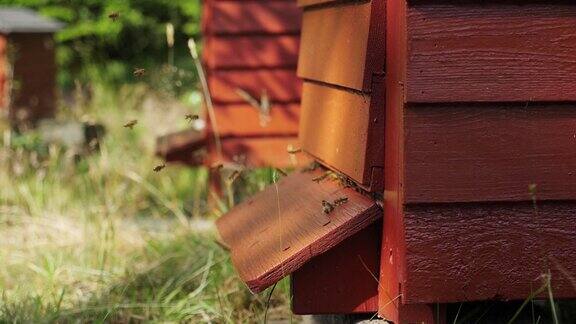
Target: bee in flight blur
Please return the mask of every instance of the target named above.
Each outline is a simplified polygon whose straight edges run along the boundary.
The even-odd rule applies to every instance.
[[[156,166],[153,170],[155,172],[159,172],[163,170],[166,166],[167,165],[164,164]]]
[[[135,68],[133,74],[137,77],[141,77],[145,75],[146,74],[146,70],[142,68]]]
[[[195,114],[187,114],[185,117],[186,120],[190,122],[194,121],[199,119],[199,116]]]
[[[131,120],[131,121],[123,125],[124,129],[125,128],[133,129],[134,127],[138,122],[137,120]]]
[[[119,20],[117,19],[120,17],[120,13],[118,12],[113,12],[109,14],[108,17],[109,18],[113,21]]]

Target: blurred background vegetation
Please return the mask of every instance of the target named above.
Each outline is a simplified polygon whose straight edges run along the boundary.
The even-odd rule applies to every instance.
[[[45,143],[39,131],[14,132],[5,120],[0,121],[0,323],[105,322],[125,323],[146,322],[236,323],[241,322],[262,322],[266,312],[269,319],[292,318],[289,309],[289,282],[283,281],[268,299],[268,293],[252,295],[236,274],[230,263],[228,254],[216,242],[213,220],[229,208],[228,199],[216,200],[215,208],[208,208],[207,169],[170,165],[161,172],[153,172],[154,167],[164,163],[154,155],[156,137],[189,126],[184,115],[200,112],[202,101],[194,68],[186,44],[188,37],[200,38],[201,0],[0,0],[0,6],[18,6],[30,8],[67,24],[65,29],[56,34],[59,102],[56,119],[60,122],[87,122],[101,124],[106,131],[97,151],[79,154],[76,149],[57,143]],[[240,190],[227,190],[231,195],[245,196],[261,190],[279,176],[273,169],[246,170]],[[175,44],[172,65],[166,38],[166,23],[174,24]],[[146,68],[146,75],[140,78],[133,75],[134,68]],[[124,124],[132,120],[139,120],[134,129],[124,128]],[[119,14],[115,21],[108,16],[114,13]]]
[[[200,34],[201,0],[178,0],[0,0],[0,6],[18,6],[34,9],[45,16],[53,18],[65,23],[66,27],[56,35],[57,47],[57,60],[60,69],[58,79],[62,90],[70,90],[77,81],[86,84],[98,82],[115,86],[135,81],[132,74],[135,67],[144,68],[150,71],[149,75],[151,83],[163,90],[177,91],[183,88],[190,88],[194,83],[193,65],[189,58],[186,41],[190,37],[198,38]],[[166,40],[166,23],[174,24],[176,45],[173,64],[181,68],[177,71],[170,71],[164,66],[168,61],[168,52]],[[108,17],[113,13],[119,13],[118,18],[113,20]],[[166,85],[169,80],[179,84]],[[161,80],[168,77],[177,79]]]

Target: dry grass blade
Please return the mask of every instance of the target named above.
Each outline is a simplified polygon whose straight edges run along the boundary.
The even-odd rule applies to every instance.
[[[198,75],[201,83],[204,95],[204,99],[206,104],[214,137],[216,149],[219,158],[221,161],[223,156],[222,151],[222,146],[215,113],[211,95],[205,73],[201,62],[199,57],[196,44],[194,39],[190,38],[188,42],[188,46],[195,65],[197,70]]]
[[[526,306],[535,298],[545,292],[550,284],[550,281],[545,279],[543,285],[535,291],[530,294],[516,312],[513,316],[508,322],[508,324],[514,324],[517,319],[520,315]]]

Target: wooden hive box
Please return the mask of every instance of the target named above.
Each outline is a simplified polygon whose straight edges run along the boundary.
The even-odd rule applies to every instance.
[[[296,76],[296,69],[300,38],[301,14],[293,0],[266,1],[261,0],[237,1],[233,0],[204,0],[202,24],[203,32],[203,62],[206,69],[209,89],[214,103],[215,123],[222,142],[223,157],[217,155],[214,140],[214,129],[208,124],[207,133],[200,137],[189,132],[187,145],[176,144],[164,150],[168,159],[184,159],[191,163],[199,163],[191,157],[194,148],[203,147],[207,148],[207,156],[200,161],[206,165],[231,161],[240,162],[252,167],[268,166],[289,167],[309,162],[309,160],[295,157],[287,152],[288,146],[299,147],[297,137],[302,83]],[[258,101],[267,96],[271,104],[269,114],[260,114],[257,104],[250,104],[240,91]],[[170,140],[164,144],[170,146]]]
[[[33,126],[41,119],[54,117],[56,109],[56,71],[54,33],[62,28],[62,24],[46,18],[38,16],[34,11],[21,8],[7,8],[0,8],[0,105],[4,111],[8,113],[11,123],[17,127]]]
[[[303,149],[325,167],[352,180],[359,187],[354,190],[336,180],[313,181],[321,172],[311,174],[296,172],[278,184],[257,195],[220,219],[218,225],[222,238],[231,248],[232,258],[242,277],[253,291],[260,291],[285,276],[292,274],[293,312],[300,314],[329,314],[374,313],[378,311],[378,281],[382,226],[380,205],[372,196],[381,196],[383,190],[385,103],[385,2],[380,0],[366,1],[308,1],[297,2],[303,11],[303,18],[298,75],[303,81],[302,113],[299,138]],[[332,202],[341,197],[349,198],[349,202],[327,214],[323,212],[322,201]],[[253,232],[238,230],[245,227],[264,233],[256,240]],[[278,238],[283,238],[279,246]]]
[[[569,278],[576,273],[576,201],[576,151],[574,134],[576,125],[576,36],[576,5],[570,1],[420,0],[388,0],[387,54],[386,159],[384,238],[382,249],[380,306],[379,314],[396,322],[433,322],[432,305],[458,302],[488,300],[524,300],[542,284],[542,275],[551,274],[554,298],[575,298],[576,292]]]
[[[542,277],[551,274],[554,298],[576,298],[572,280],[576,271],[576,179],[576,137],[576,73],[574,26],[576,22],[576,5],[569,1],[423,0],[351,1],[301,1],[304,12],[299,74],[304,80],[301,138],[303,148],[329,168],[347,176],[359,186],[353,193],[336,181],[313,183],[307,173],[296,173],[253,198],[219,220],[218,226],[224,241],[230,246],[233,260],[242,277],[255,292],[261,290],[286,275],[292,274],[293,306],[296,313],[336,313],[375,312],[394,323],[445,323],[445,304],[493,300],[524,300],[543,284]],[[329,201],[345,194],[353,204],[324,215],[319,208],[319,200]],[[372,123],[357,116],[375,116],[384,124]],[[319,27],[309,34],[317,25],[332,27],[331,34]],[[384,212],[374,210],[382,198]],[[375,69],[376,63],[383,59],[386,67]],[[341,127],[344,121],[356,125],[352,128]],[[323,127],[326,120],[339,127]],[[313,60],[325,65],[317,70]],[[340,36],[348,46],[340,47]],[[383,168],[380,176],[371,171]],[[381,36],[377,40],[364,34]],[[374,149],[382,154],[370,156]]]

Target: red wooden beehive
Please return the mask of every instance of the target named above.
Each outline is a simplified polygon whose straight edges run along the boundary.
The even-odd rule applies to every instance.
[[[303,163],[306,159],[296,159],[286,151],[289,146],[298,147],[297,139],[301,92],[301,82],[296,75],[296,68],[300,36],[301,14],[294,2],[290,0],[274,1],[257,0],[243,1],[219,0],[205,0],[203,10],[203,60],[207,75],[209,89],[214,103],[215,122],[222,144],[223,157],[218,156],[214,141],[215,131],[210,122],[206,133],[201,136],[190,136],[187,145],[174,143],[173,149],[165,149],[168,160],[182,158],[192,163],[199,162],[191,159],[194,150],[203,147],[207,148],[208,153],[201,163],[211,165],[216,162],[238,161],[252,167],[267,166],[287,167]],[[247,101],[246,94],[258,101],[266,96],[271,103],[268,116],[263,116],[256,106]]]
[[[55,52],[53,34],[62,28],[62,24],[39,16],[31,10],[19,8],[0,8],[0,106],[9,111],[11,122],[16,126],[35,124],[40,119],[53,117],[56,109],[56,73]]]
[[[337,313],[374,312],[395,323],[443,323],[442,312],[434,313],[434,308],[442,304],[489,300],[525,300],[542,282],[542,275],[550,273],[555,298],[576,298],[576,292],[570,282],[576,272],[576,223],[575,138],[576,64],[574,59],[576,6],[568,1],[423,0],[351,1],[300,0],[304,13],[299,74],[304,80],[301,140],[304,149],[327,167],[345,175],[359,186],[355,191],[334,180],[312,181],[319,173],[294,173],[222,217],[217,224],[223,241],[230,247],[233,263],[252,290],[259,291],[291,273],[296,313]],[[330,202],[345,195],[350,201],[326,214],[322,208],[322,200]],[[377,220],[383,215],[383,227]]]

